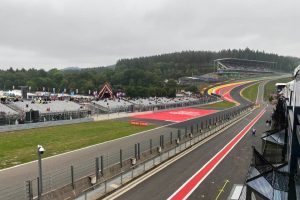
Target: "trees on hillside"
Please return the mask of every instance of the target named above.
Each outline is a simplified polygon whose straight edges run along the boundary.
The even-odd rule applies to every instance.
[[[62,92],[66,88],[68,92],[78,89],[80,94],[88,94],[89,89],[90,91],[98,90],[104,82],[110,82],[113,88],[123,91],[129,95],[134,97],[155,96],[174,96],[178,87],[176,81],[179,77],[197,75],[213,72],[213,60],[220,58],[236,58],[277,62],[274,70],[278,70],[287,72],[291,72],[300,62],[300,58],[279,56],[274,54],[251,50],[247,48],[243,50],[223,50],[218,52],[206,51],[186,51],[140,58],[124,59],[119,60],[114,67],[102,67],[77,70],[64,70],[52,69],[48,71],[43,70],[31,69],[27,70],[23,69],[16,69],[0,70],[0,89],[6,90],[25,85],[30,86],[32,91],[42,90],[44,86],[47,92],[55,88],[57,92]],[[197,91],[197,87],[190,87],[189,90]]]

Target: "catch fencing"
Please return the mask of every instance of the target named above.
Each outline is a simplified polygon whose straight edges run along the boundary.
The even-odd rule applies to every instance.
[[[90,107],[91,110],[93,115],[102,114],[116,113],[123,112],[139,112],[152,111],[170,109],[182,107],[188,107],[193,106],[206,104],[218,101],[219,99],[218,97],[214,96],[204,96],[206,97],[201,97],[198,99],[184,102],[164,103],[165,104],[151,105],[137,104],[130,106],[122,106],[111,108],[103,107],[99,105],[94,105]]]
[[[246,109],[238,110],[236,114],[225,120],[219,120],[211,126],[209,126],[203,131],[200,129],[194,132],[192,128],[190,133],[184,135],[182,139],[180,132],[173,138],[171,132],[167,140],[167,144],[164,143],[163,136],[160,137],[160,144],[156,144],[154,150],[156,154],[145,160],[140,163],[133,165],[127,170],[122,170],[117,174],[108,179],[100,180],[92,186],[86,189],[86,190],[83,194],[78,196],[75,200],[95,200],[105,196],[106,195],[119,188],[123,185],[136,178],[160,164],[190,148],[201,141],[219,132],[226,127],[232,124],[243,115],[247,114],[247,110],[251,108],[244,108]],[[141,150],[142,154],[150,150],[148,149]],[[135,158],[138,160],[139,156],[138,154]],[[165,146],[169,146],[169,148],[165,148]],[[174,140],[173,142],[172,137]]]
[[[252,106],[233,109],[229,112],[221,112],[217,115],[204,120],[196,120],[188,127],[182,127],[178,128],[174,131],[166,133],[161,133],[161,135],[140,142],[122,149],[118,149],[104,154],[99,151],[99,156],[82,159],[71,166],[66,166],[56,171],[46,172],[43,173],[42,185],[40,187],[38,178],[27,180],[23,183],[5,188],[0,188],[0,197],[4,200],[30,200],[39,198],[42,199],[65,199],[69,198],[90,199],[89,196],[96,194],[105,194],[111,191],[113,187],[117,187],[143,173],[169,158],[188,148],[192,145],[215,133],[247,113]],[[97,188],[103,192],[98,192]]]
[[[21,124],[12,125],[6,126],[0,126],[0,135],[1,133],[2,132],[7,132],[20,130],[24,130],[29,129],[46,127],[62,125],[75,124],[77,123],[90,122],[94,120],[91,118],[78,118],[76,119],[68,120],[52,121],[48,121],[35,123]]]

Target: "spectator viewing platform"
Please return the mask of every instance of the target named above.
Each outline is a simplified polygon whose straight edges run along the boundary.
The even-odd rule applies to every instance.
[[[277,62],[272,62],[256,60],[241,59],[233,58],[224,58],[220,59],[214,60],[214,66],[218,74],[219,73],[231,73],[235,72],[244,73],[273,73],[273,71],[276,67]]]
[[[300,120],[300,103],[299,98],[300,86],[299,77],[300,65],[294,71],[293,80],[287,83],[281,83],[273,84],[277,87],[273,95],[275,99],[271,102],[276,105],[272,109],[271,120],[267,120],[266,125],[271,129],[262,134],[261,138],[262,146],[261,150],[253,148],[253,152],[252,161],[247,174],[244,189],[239,199],[252,199],[253,196],[260,199],[279,199],[283,200],[294,199],[300,199],[300,184],[299,180],[300,160],[299,154],[300,150],[300,132],[299,128]]]

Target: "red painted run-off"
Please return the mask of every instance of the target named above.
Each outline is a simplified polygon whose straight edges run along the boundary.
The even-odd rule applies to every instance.
[[[236,85],[232,85],[222,88],[216,90],[215,93],[223,97],[224,100],[231,102],[235,102],[235,100],[231,97],[230,93],[232,89],[240,85],[240,84]]]
[[[235,101],[232,97],[229,92],[227,93],[223,96],[224,101],[225,100],[231,102],[235,102]]]
[[[242,131],[238,134],[221,150],[209,161],[198,171],[186,182],[170,197],[169,196],[168,200],[178,200],[187,199],[187,198],[198,186],[213,170],[226,156],[234,147],[246,134],[251,128],[260,118],[263,114],[264,114],[265,110],[262,110]]]
[[[233,86],[229,86],[222,88],[216,90],[215,93],[222,96],[228,92],[232,89],[234,89],[232,88],[236,86],[235,85]]]
[[[159,120],[176,122],[180,122],[185,121],[190,119],[207,115],[217,112],[217,110],[196,109],[194,109],[196,108],[185,108],[181,109],[177,109],[159,112],[152,113],[146,114],[139,114],[132,116],[133,118],[142,119],[148,119]]]

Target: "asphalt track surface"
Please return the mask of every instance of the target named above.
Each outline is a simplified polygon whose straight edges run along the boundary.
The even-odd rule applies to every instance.
[[[170,124],[166,126],[127,137],[121,138],[117,140],[112,141],[95,145],[85,148],[70,152],[47,158],[43,159],[43,173],[51,174],[53,172],[63,169],[68,169],[72,165],[78,165],[78,163],[82,163],[83,166],[86,162],[90,162],[96,157],[103,155],[105,155],[110,152],[115,152],[120,150],[118,149],[124,149],[134,145],[135,144],[152,138],[157,137],[157,138],[164,133],[170,133],[171,131],[175,132],[179,129],[184,129],[185,127],[189,127],[193,124],[203,122],[213,117],[217,117],[233,110],[239,109],[236,107],[230,109],[214,113],[214,114],[197,118],[180,123]],[[37,167],[37,161],[32,161],[34,162],[27,163],[10,168],[6,169],[0,171],[0,189],[8,187],[17,185],[24,184],[24,181],[36,178],[38,174]],[[240,107],[251,103],[239,96],[239,92],[243,86],[239,86],[232,90],[232,97],[241,103]]]
[[[150,113],[144,114],[138,114],[134,116],[132,116],[132,118],[139,119],[148,119],[165,121],[176,122],[182,122],[191,119],[195,117],[199,117],[207,115],[209,115],[218,111],[218,110],[209,109],[205,109],[193,108],[189,107],[191,108],[183,108],[175,109],[164,111]]]
[[[264,106],[261,106],[261,108],[257,109],[245,118],[216,137],[205,143],[190,153],[176,161],[164,169],[117,198],[118,200],[127,199],[133,200],[146,199],[156,200],[157,199],[167,199],[172,195],[188,180],[223,148],[227,144],[250,123],[250,121],[258,115],[262,110]],[[257,135],[255,136],[248,132],[244,136],[228,154],[213,170],[190,195],[187,199],[215,199],[224,185],[227,179],[229,182],[221,194],[219,199],[227,199],[228,196],[234,184],[243,184],[252,158],[252,146],[256,146],[259,151],[261,148],[261,144],[260,135],[269,128],[265,125],[265,121],[270,118],[271,107],[267,107],[266,112],[254,126],[257,130]],[[232,90],[231,94],[234,99],[241,103],[240,107],[250,102],[240,97],[239,92],[243,86],[240,86]],[[261,103],[263,96],[263,88],[264,82],[259,87],[258,101]]]

